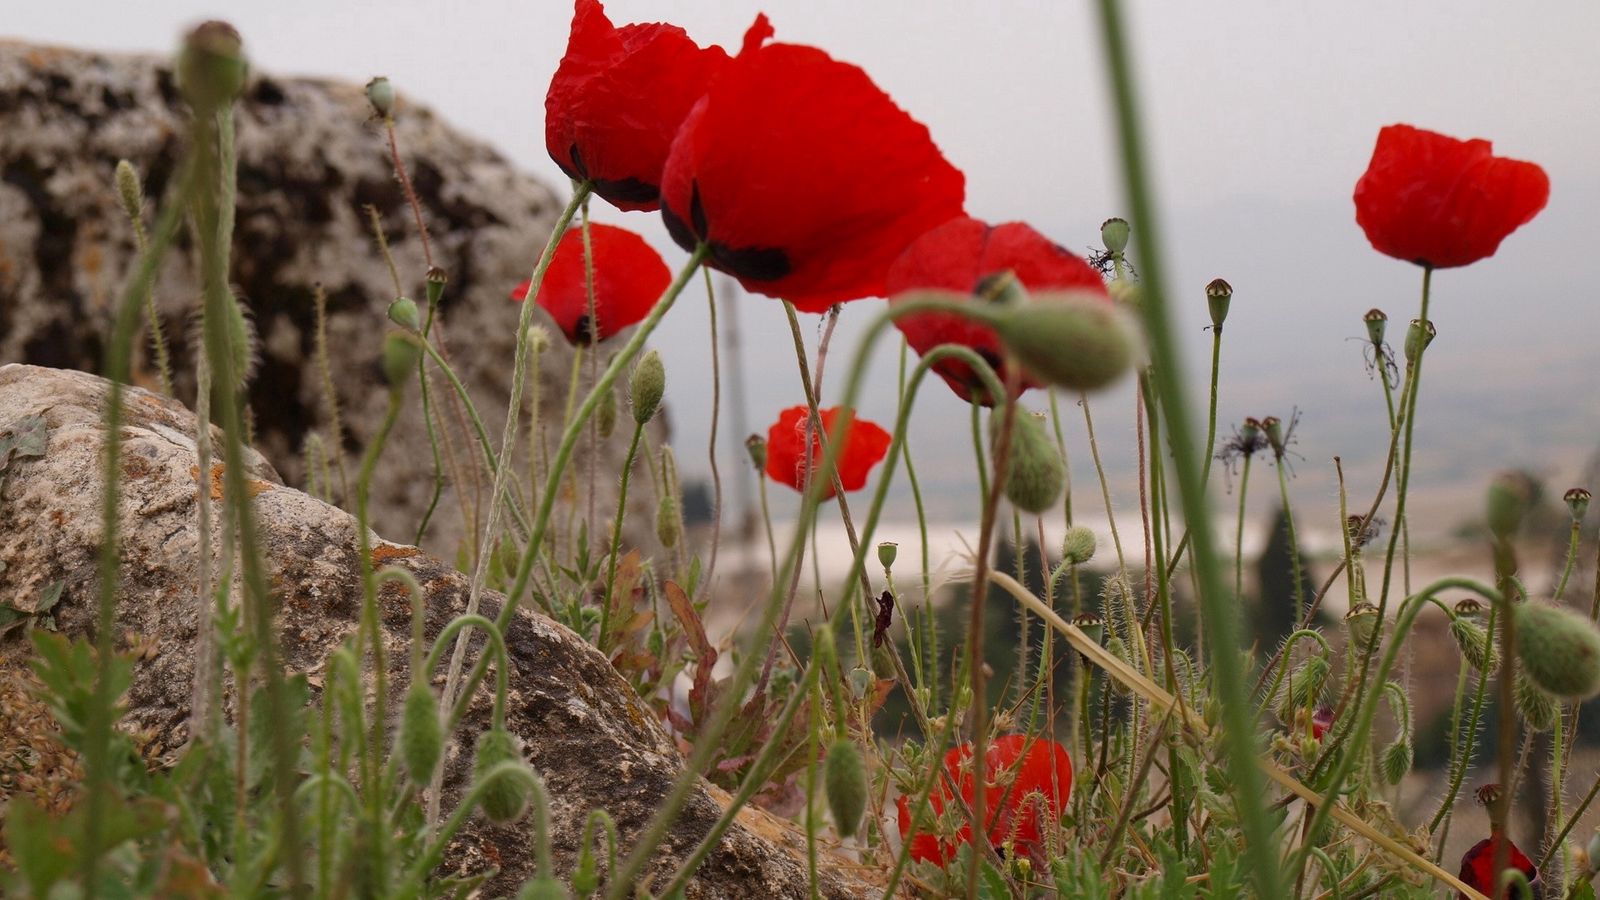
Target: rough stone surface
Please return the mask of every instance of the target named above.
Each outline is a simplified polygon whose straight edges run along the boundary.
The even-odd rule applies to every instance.
[[[570,872],[583,819],[591,808],[605,808],[615,817],[626,842],[643,826],[681,768],[681,756],[650,712],[602,655],[564,627],[534,612],[522,611],[506,634],[511,656],[509,726],[526,741],[529,758],[551,787],[558,865]],[[129,700],[131,724],[149,734],[148,752],[157,758],[175,754],[185,740],[196,630],[197,494],[192,415],[178,403],[138,388],[126,393],[121,519],[122,566],[117,611],[118,645],[141,647]],[[93,630],[107,382],[88,374],[21,365],[0,366],[0,430],[28,416],[44,416],[49,432],[43,456],[13,458],[0,493],[0,595],[23,609],[45,586],[63,580],[66,588],[53,612],[55,627],[69,636],[88,636]],[[354,631],[361,603],[353,517],[282,484],[263,457],[251,455],[249,474],[263,549],[280,606],[278,624],[285,669],[310,674],[317,685],[329,651]],[[778,820],[752,809],[743,814],[691,886],[690,897],[805,897],[804,838]],[[477,821],[452,848],[451,864],[475,869],[498,863],[503,873],[488,886],[492,896],[510,894],[529,872],[529,839],[521,828],[495,829]],[[379,541],[374,556],[412,572],[426,591],[430,636],[465,606],[466,582],[456,571],[415,548]],[[719,815],[719,792],[708,786],[694,796],[649,872],[659,879]],[[381,596],[383,623],[399,668],[394,674],[396,697],[403,688],[409,600],[397,584]],[[489,701],[485,690],[447,760],[447,792],[456,795],[468,774],[471,738],[483,728]],[[824,897],[877,895],[848,864],[825,854]],[[0,640],[0,676],[24,666],[31,644],[14,636]],[[0,710],[0,731],[13,729],[9,710]],[[484,607],[493,616],[502,598],[488,594]]]
[[[345,455],[350,476],[386,405],[377,360],[394,281],[375,243],[366,208],[377,209],[407,295],[423,302],[426,263],[412,213],[393,174],[385,135],[358,85],[256,74],[238,107],[238,210],[231,279],[253,315],[259,339],[258,362],[249,393],[256,444],[293,485],[305,486],[305,441],[312,432]],[[149,226],[185,145],[186,115],[166,59],[41,47],[0,40],[0,360],[99,372],[114,303],[135,261],[134,231],[117,200],[112,176],[118,159],[128,158],[144,178]],[[397,112],[398,141],[431,231],[434,260],[450,277],[441,312],[454,362],[498,444],[506,404],[516,311],[506,294],[529,273],[563,200],[492,151],[402,97]],[[432,455],[414,396],[375,478],[372,515],[379,528],[396,535],[413,535],[432,490]],[[192,251],[181,243],[160,271],[155,295],[178,372],[176,396],[192,403],[198,278]],[[343,434],[334,436],[314,355],[315,288],[319,283],[327,294],[331,375],[343,414]],[[446,494],[423,545],[450,559],[464,534],[462,507],[453,492]],[[550,410],[564,398],[571,353],[556,331],[556,346],[544,356],[540,382]],[[618,474],[628,435],[621,433],[581,460]],[[631,521],[653,522],[654,499],[641,490]],[[144,354],[134,380],[145,387],[158,386],[153,360]],[[600,477],[600,510],[614,509],[615,476]],[[458,436],[455,458],[472,458]],[[653,540],[643,528],[634,543]]]

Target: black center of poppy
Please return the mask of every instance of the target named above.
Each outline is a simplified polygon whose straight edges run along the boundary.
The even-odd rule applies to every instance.
[[[596,342],[591,317],[585,312],[577,318],[574,323],[571,336],[574,344],[582,346],[587,346]]]
[[[709,237],[710,228],[697,182],[692,187],[690,214],[690,222],[686,223],[666,204],[662,205],[663,219],[669,233],[675,242],[687,250],[691,250],[703,239],[707,244],[710,263],[716,268],[750,281],[774,281],[787,275],[793,270],[786,251],[773,247],[734,247]]]
[[[565,174],[579,181],[591,181],[595,193],[612,202],[643,204],[656,202],[659,198],[659,185],[647,182],[639,178],[605,179],[592,177],[578,145],[574,142],[568,150],[572,168],[562,167]]]

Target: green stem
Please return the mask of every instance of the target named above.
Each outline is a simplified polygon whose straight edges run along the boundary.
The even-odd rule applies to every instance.
[[[1286,467],[1282,455],[1275,459],[1288,542],[1288,549],[1291,557],[1294,586],[1293,595],[1296,609],[1303,617],[1308,611],[1304,589],[1305,574],[1303,570],[1288,488]]]
[[[645,425],[638,421],[633,432],[621,475],[617,513],[613,524],[605,594],[601,606],[601,616],[596,645],[603,653],[607,651],[607,641],[611,607],[613,603],[622,529],[630,478]]]

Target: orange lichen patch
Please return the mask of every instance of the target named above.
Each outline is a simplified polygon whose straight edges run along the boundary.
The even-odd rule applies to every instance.
[[[124,459],[122,467],[122,477],[126,480],[137,480],[146,477],[153,471],[153,467],[148,459],[140,456],[131,456]]]
[[[388,562],[394,560],[408,558],[419,555],[421,551],[416,547],[382,544],[373,549],[372,554],[374,564]]]
[[[225,493],[225,484],[224,479],[225,467],[219,463],[212,466],[210,476],[210,493],[213,500],[223,500]],[[252,499],[272,489],[274,485],[260,480],[246,480],[246,496]],[[191,479],[199,480],[199,466],[190,466]]]

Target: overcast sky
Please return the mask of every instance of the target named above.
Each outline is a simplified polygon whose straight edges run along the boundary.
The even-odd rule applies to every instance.
[[[1443,496],[1476,495],[1489,471],[1524,464],[1565,480],[1600,434],[1595,338],[1600,294],[1600,4],[1584,0],[1523,5],[1491,0],[1345,3],[1132,3],[1129,8],[1167,231],[1171,282],[1184,312],[1190,367],[1200,367],[1208,347],[1202,286],[1220,274],[1237,290],[1224,348],[1223,422],[1302,408],[1300,482],[1311,503],[1329,501],[1328,460],[1373,457],[1384,407],[1360,360],[1361,312],[1380,305],[1400,324],[1414,315],[1420,270],[1374,253],[1354,222],[1350,195],[1381,125],[1402,121],[1464,137],[1489,137],[1499,153],[1543,164],[1553,184],[1549,208],[1486,262],[1435,277],[1437,340],[1424,386],[1419,451],[1437,454],[1423,485]],[[992,221],[1023,219],[1074,250],[1096,241],[1099,221],[1123,211],[1092,5],[1086,2],[935,2],[931,0],[771,0],[763,3],[614,1],[607,6],[614,22],[672,20],[700,40],[734,47],[757,10],[769,13],[780,40],[812,43],[862,67],[920,120],[967,177],[969,210]],[[0,30],[13,37],[110,49],[168,51],[182,26],[218,15],[238,26],[259,69],[361,80],[378,73],[538,175],[561,178],[542,147],[543,94],[566,42],[570,3],[281,0],[270,4],[150,0],[140,3],[0,0]],[[705,302],[697,296],[674,310],[661,332],[680,443],[702,444],[706,427]],[[748,297],[739,306],[751,375],[748,429],[764,428],[780,407],[799,401],[794,365],[765,347],[788,340],[776,302]],[[963,410],[942,387],[925,394],[912,438],[936,485],[957,491],[965,478]],[[1128,439],[1133,407],[1126,388],[1100,400],[1110,442]],[[605,211],[597,217],[645,231],[680,263],[654,216]],[[854,348],[854,332],[880,301],[847,306],[836,347]],[[868,415],[889,419],[893,392],[879,389],[866,405]],[[679,452],[686,471],[704,468],[688,448]],[[873,372],[892,387],[893,369],[881,364]]]

